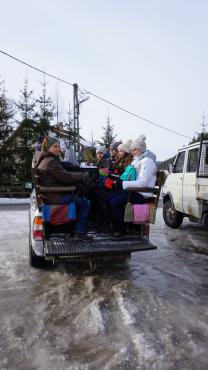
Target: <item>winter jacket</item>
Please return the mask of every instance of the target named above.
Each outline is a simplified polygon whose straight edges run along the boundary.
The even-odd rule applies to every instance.
[[[97,161],[96,165],[98,169],[105,168],[109,168],[110,163],[109,159],[105,159],[105,158],[101,161]]]
[[[49,187],[58,186],[65,186],[76,185],[80,181],[81,181],[83,176],[81,172],[69,172],[65,170],[62,166],[58,157],[50,153],[45,154],[41,154],[39,160],[36,165],[37,172],[40,178],[40,185]],[[41,196],[44,202],[50,204],[58,204],[61,197],[63,197],[64,193],[42,193]]]
[[[137,177],[139,176],[141,165],[142,164],[141,160],[146,157],[151,158],[156,165],[156,155],[152,152],[149,150],[147,150],[144,152],[139,156],[134,157],[132,163],[130,164],[134,166],[137,173]]]
[[[155,186],[156,178],[156,171],[157,169],[155,161],[149,157],[144,157],[138,161],[138,165],[136,169],[137,173],[137,179],[134,181],[123,181],[123,189],[125,190],[129,188],[146,187],[153,187]],[[152,197],[153,193],[140,193],[145,197]],[[133,165],[134,160],[131,164]]]

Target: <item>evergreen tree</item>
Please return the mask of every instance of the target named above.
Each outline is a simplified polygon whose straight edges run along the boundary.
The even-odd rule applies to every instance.
[[[16,105],[21,116],[22,120],[32,120],[34,119],[36,114],[35,111],[36,102],[34,97],[33,94],[33,90],[30,90],[28,85],[29,83],[27,77],[26,77],[23,89],[20,92],[20,99],[18,103],[16,103]]]
[[[0,145],[4,144],[12,132],[13,128],[12,127],[12,123],[11,121],[14,115],[14,111],[13,109],[12,102],[6,97],[6,93],[4,83],[2,80],[0,83]]]
[[[9,180],[12,174],[14,174],[14,162],[12,159],[12,152],[8,149],[6,145],[7,141],[11,135],[13,130],[12,123],[12,119],[14,115],[14,111],[12,102],[6,97],[6,93],[4,83],[2,80],[0,83],[0,186],[5,182],[9,183]]]
[[[70,100],[69,103],[69,109],[67,113],[67,118],[68,119],[64,120],[63,124],[64,126],[64,130],[68,131],[68,142],[71,146],[74,142],[74,138],[73,125],[73,119],[71,110],[70,105]]]
[[[21,90],[20,99],[16,105],[22,119],[19,123],[18,129],[18,139],[13,147],[14,152],[18,162],[18,166],[16,166],[16,176],[21,183],[31,179],[31,164],[34,151],[34,144],[37,140],[39,133],[37,129],[37,123],[35,120],[36,114],[35,110],[36,104],[33,94],[33,90],[29,90],[28,81],[26,77],[23,89]]]
[[[38,98],[36,102],[37,102],[38,110],[36,114],[36,118],[38,122],[37,125],[37,130],[40,136],[42,136],[46,134],[48,134],[50,128],[50,124],[53,119],[54,115],[54,107],[52,101],[52,99],[47,95],[47,91],[45,77],[45,73],[44,75],[44,79],[42,83],[41,82],[42,88],[42,95]]]
[[[208,124],[206,124],[205,119],[206,118],[203,114],[202,119],[202,123],[198,124],[201,126],[201,133],[196,132],[194,136],[190,142],[188,143],[191,144],[197,142],[201,140],[201,134],[203,134],[203,138],[206,139],[208,139]]]
[[[111,143],[115,141],[117,134],[114,134],[114,125],[111,125],[109,115],[107,118],[106,127],[102,127],[104,131],[104,135],[105,136],[101,137],[101,142],[100,140],[99,144],[104,146],[109,149]]]
[[[196,133],[192,139],[189,143],[190,144],[192,144],[200,141],[201,139],[201,134],[203,134],[203,138],[206,139],[208,139],[208,132],[206,131],[205,131],[201,133],[196,132]]]
[[[17,109],[18,107],[18,112],[23,120],[19,121],[18,120],[19,126],[20,127],[21,125],[20,135],[18,145],[19,150],[31,149],[31,147],[37,139],[38,135],[37,128],[37,123],[34,118],[38,115],[35,111],[36,103],[35,99],[33,95],[33,90],[29,90],[29,83],[27,78],[26,77],[23,89],[20,92],[20,99],[18,103],[16,103]]]

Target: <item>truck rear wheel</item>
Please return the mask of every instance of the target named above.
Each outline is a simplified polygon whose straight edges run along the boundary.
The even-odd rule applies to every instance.
[[[29,262],[32,267],[36,267],[37,268],[42,266],[45,265],[45,259],[42,257],[37,256],[34,252],[32,247],[30,239],[29,240]]]
[[[169,227],[176,228],[180,227],[183,221],[183,214],[175,209],[172,204],[170,200],[166,200],[163,206],[163,217],[164,221]]]

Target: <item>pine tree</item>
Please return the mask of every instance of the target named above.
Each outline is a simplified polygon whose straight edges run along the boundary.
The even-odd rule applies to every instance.
[[[191,141],[188,143],[191,144],[197,142],[201,140],[201,134],[203,134],[203,138],[206,139],[208,139],[208,124],[206,124],[205,119],[206,118],[203,114],[202,119],[202,123],[198,124],[201,126],[201,133],[197,132],[195,134]]]
[[[7,141],[12,133],[13,129],[12,124],[12,120],[14,115],[14,111],[12,102],[6,96],[6,92],[5,88],[4,81],[1,81],[0,84],[0,185],[4,184],[5,182],[9,183],[10,181],[11,174],[14,174],[14,162],[12,159],[12,152],[8,149],[6,145]]]
[[[34,97],[33,94],[33,90],[29,90],[29,82],[27,78],[28,77],[26,77],[23,89],[20,92],[20,99],[18,103],[16,103],[16,105],[21,116],[22,120],[32,120],[34,119],[36,114],[35,111],[36,102]]]
[[[73,124],[73,120],[70,104],[70,100],[69,102],[69,109],[67,113],[67,119],[63,121],[64,128],[67,132],[68,130],[68,144],[71,145],[73,144],[74,140]]]
[[[4,83],[4,81],[1,81],[0,84],[0,145],[4,144],[12,132],[13,128],[12,127],[12,123],[11,121],[14,115],[14,111],[13,109],[12,102],[6,97],[6,93]]]
[[[118,134],[114,134],[114,125],[110,124],[110,120],[109,115],[108,115],[106,123],[106,127],[102,127],[104,131],[104,135],[105,136],[101,137],[101,142],[100,140],[99,144],[104,146],[109,149],[111,143],[114,142],[117,135]]]
[[[37,128],[37,122],[34,120],[37,114],[35,111],[36,103],[35,99],[33,95],[33,90],[29,90],[28,79],[26,78],[23,88],[20,93],[20,99],[18,103],[16,103],[17,108],[22,120],[18,122],[18,139],[13,149],[15,154],[16,159],[18,162],[18,166],[16,166],[16,176],[21,183],[31,179],[31,164],[34,151],[34,143],[36,142],[39,135]]]
[[[54,114],[54,107],[52,101],[52,100],[47,94],[47,90],[46,86],[47,86],[45,78],[45,74],[44,73],[44,78],[42,84],[41,82],[42,88],[42,94],[36,101],[38,108],[38,110],[36,114],[36,119],[38,122],[37,126],[37,130],[39,134],[39,136],[44,136],[42,135],[48,134],[50,127],[51,121],[53,120]]]

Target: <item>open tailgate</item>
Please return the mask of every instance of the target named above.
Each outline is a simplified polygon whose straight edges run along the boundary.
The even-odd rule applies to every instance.
[[[146,239],[130,238],[130,237],[117,240],[109,238],[99,239],[95,239],[91,242],[76,241],[71,238],[57,238],[53,237],[55,238],[51,238],[45,242],[45,257],[78,256],[91,256],[102,255],[123,254],[135,252],[139,251],[143,251],[157,249],[157,247],[153,245]]]

